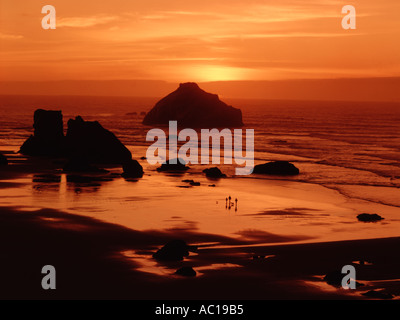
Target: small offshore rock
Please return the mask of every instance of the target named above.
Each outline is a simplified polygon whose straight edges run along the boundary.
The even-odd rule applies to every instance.
[[[222,173],[220,169],[217,167],[211,167],[213,168],[208,168],[203,170],[203,174],[204,172],[206,175],[206,177],[213,178],[225,178],[226,176],[226,175]]]
[[[185,161],[181,159],[177,158],[179,159],[171,159],[162,164],[161,167],[157,168],[157,171],[163,172],[164,171],[185,171],[189,169],[189,167],[187,167]]]
[[[357,217],[358,220],[364,222],[374,222],[383,220],[384,218],[377,214],[373,214],[363,213],[364,214],[359,214]]]
[[[127,178],[139,178],[143,177],[144,172],[142,167],[137,160],[135,160],[131,159],[131,160],[124,162],[123,166],[122,164],[123,170],[122,177]]]

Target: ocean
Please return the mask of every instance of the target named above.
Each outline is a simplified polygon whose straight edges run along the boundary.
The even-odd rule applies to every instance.
[[[234,177],[232,165],[217,165],[229,178],[209,182],[200,172],[211,165],[195,165],[182,177],[158,173],[155,167],[141,160],[151,142],[146,142],[146,134],[151,128],[142,125],[143,113],[149,110],[160,98],[53,96],[1,96],[0,101],[0,151],[17,152],[23,141],[33,133],[33,113],[37,108],[63,111],[65,131],[67,119],[80,115],[86,120],[96,120],[116,135],[132,152],[134,159],[138,159],[144,167],[145,176],[136,182],[119,179],[93,186],[77,186],[68,184],[63,176],[59,184],[38,185],[33,183],[32,174],[18,181],[27,185],[1,190],[1,205],[22,205],[34,208],[52,208],[89,216],[141,230],[154,229],[178,233],[186,232],[215,234],[264,244],[272,242],[336,240],[398,236],[400,213],[400,104],[393,103],[324,101],[279,101],[221,99],[242,110],[245,129],[255,129],[255,164],[278,160],[288,160],[300,168],[300,175],[294,177],[252,176]],[[386,219],[376,224],[360,224],[355,217],[362,212],[380,214]],[[187,188],[181,181],[188,178],[200,181],[201,187]],[[225,207],[228,194],[239,201],[236,210]],[[113,172],[120,172],[116,167]]]

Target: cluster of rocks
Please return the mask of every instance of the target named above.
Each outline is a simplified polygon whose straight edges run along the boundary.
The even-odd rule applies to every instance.
[[[112,132],[106,129],[97,121],[85,121],[81,116],[68,120],[66,133],[64,136],[63,118],[62,111],[37,109],[34,114],[34,133],[23,144],[20,149],[20,153],[31,156],[42,156],[59,157],[68,159],[63,168],[66,172],[106,172],[95,165],[100,164],[120,164],[123,168],[123,178],[141,178],[144,174],[143,169],[139,162],[132,159],[132,154]],[[182,84],[178,90],[165,98],[162,109],[166,108],[165,103],[173,101],[186,101],[187,98],[205,102],[210,101],[219,101],[217,97],[206,93],[194,84]],[[299,169],[287,161],[275,161],[254,166],[253,174],[281,175],[299,175]],[[189,169],[183,159],[169,159],[156,170],[160,172],[183,172]],[[217,179],[226,177],[219,168],[213,167],[202,170],[206,177]],[[7,159],[0,154],[0,165],[7,165]],[[151,111],[145,123],[154,123],[150,120]],[[243,124],[239,120],[236,124]]]
[[[68,159],[64,166],[65,172],[105,172],[96,166],[100,164],[117,164],[123,167],[123,178],[139,178],[143,176],[143,169],[139,162],[132,159],[132,154],[112,132],[106,129],[97,121],[85,121],[81,116],[68,120],[66,133],[64,136],[63,118],[62,111],[37,109],[34,114],[34,132],[22,145],[19,152],[25,155],[58,157]],[[182,83],[178,89],[159,101],[143,120],[144,124],[167,124],[171,120],[177,120],[181,126],[200,127],[230,127],[243,125],[241,111],[225,104],[216,95],[205,92],[196,83]],[[291,163],[284,161],[276,161],[255,166],[252,173],[258,174],[281,175],[294,175],[299,174],[299,170]],[[182,159],[169,159],[156,170],[162,172],[183,172],[190,169]],[[204,169],[203,171],[208,178],[217,179],[226,177],[218,167]],[[7,159],[0,154],[0,165],[7,164]]]
[[[132,159],[132,154],[116,136],[110,131],[106,129],[97,121],[85,121],[81,116],[68,120],[66,136],[64,135],[63,118],[61,111],[56,111],[39,109],[34,112],[34,133],[24,142],[19,151],[22,154],[30,156],[42,156],[62,158],[68,159],[64,165],[63,170],[67,172],[79,172],[106,173],[106,171],[97,167],[96,164],[117,164],[122,166],[124,171],[123,176],[127,178],[139,178],[143,176],[143,168],[137,161]],[[4,161],[0,155],[0,164]]]

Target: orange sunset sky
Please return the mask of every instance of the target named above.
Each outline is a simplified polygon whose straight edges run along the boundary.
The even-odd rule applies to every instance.
[[[369,0],[349,1],[327,0],[240,0],[204,0],[200,1],[184,0],[148,0],[144,1],[126,0],[101,1],[53,0],[48,1],[28,0],[0,0],[0,81],[105,80],[161,80],[169,82],[197,81],[268,80],[294,79],[396,77],[400,76],[400,0]],[[348,4],[354,5],[357,11],[357,30],[344,30],[341,25],[342,7]],[[42,15],[41,8],[47,4],[54,5],[57,13],[57,30],[44,30],[41,26]]]

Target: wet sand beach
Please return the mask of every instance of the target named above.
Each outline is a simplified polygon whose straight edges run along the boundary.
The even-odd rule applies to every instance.
[[[114,173],[113,179],[93,185],[70,183],[57,169],[57,163],[52,170],[45,162],[42,170],[33,159],[24,160],[17,155],[11,170],[2,173],[1,188],[0,230],[2,259],[2,299],[258,299],[369,299],[363,293],[373,290],[383,290],[396,298],[399,294],[399,276],[400,258],[397,254],[400,238],[396,237],[396,214],[387,209],[384,222],[362,223],[355,219],[357,210],[362,210],[366,204],[345,200],[335,191],[303,183],[258,179],[226,179],[214,182],[215,187],[210,187],[204,177],[195,173],[183,176],[159,173],[148,170],[149,175],[138,181],[126,181]],[[170,240],[182,239],[188,244],[197,246],[198,250],[181,261],[165,263],[155,260],[152,255]],[[327,284],[323,279],[326,274],[337,271],[350,263],[357,270],[357,282],[362,284],[355,290],[347,290]],[[57,273],[57,289],[45,291],[41,287],[41,268],[45,265],[54,265]],[[225,208],[224,195],[238,187],[242,190],[239,194],[238,210]],[[113,198],[112,189],[117,195],[126,182],[132,190],[132,199]],[[174,274],[176,270],[184,266],[192,267],[197,273],[196,277],[182,277]],[[179,188],[188,177],[202,182],[199,187]],[[60,181],[40,180],[50,172],[61,175]],[[264,208],[251,205],[258,196],[263,199]],[[246,200],[246,191],[252,198]]]
[[[200,247],[195,255],[191,255],[182,262],[164,264],[155,262],[151,255],[167,241],[176,238],[174,233],[151,231],[141,232],[89,218],[51,210],[27,211],[3,207],[0,211],[1,226],[2,282],[1,299],[201,299],[304,299],[363,299],[362,293],[372,290],[383,290],[394,295],[400,295],[398,274],[400,258],[397,253],[400,242],[400,238],[346,241],[290,245],[251,246],[226,238],[213,235],[190,233],[180,237],[186,240],[199,238],[224,244],[223,248],[208,246]],[[328,285],[321,278],[329,272],[340,270],[343,265],[354,263],[357,271],[357,281],[365,285],[353,290],[346,290]],[[57,289],[45,291],[41,287],[41,268],[49,263],[57,269]],[[183,278],[173,274],[178,267],[190,265],[201,274],[194,278]],[[154,273],[143,270],[143,265],[123,253],[134,251],[158,270]],[[355,261],[369,261],[369,265],[358,265]],[[267,256],[264,258],[255,258],[255,256]]]

